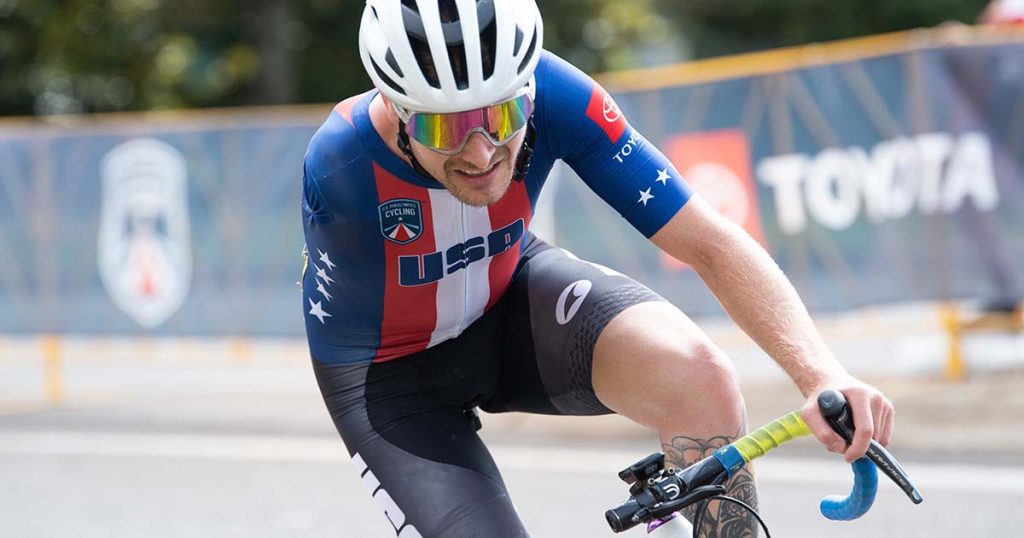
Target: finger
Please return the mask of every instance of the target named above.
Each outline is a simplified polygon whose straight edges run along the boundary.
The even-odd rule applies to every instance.
[[[871,405],[871,409],[873,421],[873,429],[874,431],[873,440],[880,442],[880,437],[884,429],[884,421],[886,417],[885,411],[887,402],[884,398],[878,397],[876,398],[872,398]]]
[[[847,400],[851,410],[856,431],[852,442],[845,452],[845,460],[850,463],[864,456],[874,433],[874,422],[868,397],[863,393],[851,391],[852,395],[847,395]]]
[[[816,438],[827,447],[829,451],[842,454],[846,448],[846,442],[836,433],[835,433],[827,423],[816,403],[816,399],[812,399],[802,410],[802,417]]]
[[[889,414],[887,409],[883,408],[880,412],[880,418],[876,427],[874,439],[883,446],[884,446],[888,443],[883,441],[885,441],[885,435],[889,420]]]
[[[886,418],[884,428],[879,441],[883,446],[887,446],[891,440],[891,436],[894,429],[895,413],[894,409],[890,403],[886,410]]]

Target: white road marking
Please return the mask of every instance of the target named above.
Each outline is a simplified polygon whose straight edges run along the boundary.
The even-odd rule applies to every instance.
[[[88,432],[13,431],[0,431],[0,455],[126,457],[269,462],[350,463],[349,457],[340,439],[324,437],[283,437],[247,435],[165,434]],[[490,449],[500,468],[519,471],[538,471],[590,475],[607,475],[613,481],[619,470],[648,454],[642,450],[610,449],[548,446],[494,445]],[[1024,467],[926,463],[904,463],[905,470],[927,499],[928,492],[937,490],[983,494],[1024,496]],[[852,482],[850,467],[839,459],[805,459],[771,455],[757,462],[757,480],[787,484],[834,484],[848,487]]]

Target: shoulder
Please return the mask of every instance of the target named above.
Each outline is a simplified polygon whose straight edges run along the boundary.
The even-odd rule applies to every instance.
[[[610,147],[620,139],[630,127],[609,94],[591,77],[573,65],[552,53],[545,51],[538,69],[537,90],[538,130],[544,134],[546,142],[555,156],[567,161],[591,153],[597,146]]]
[[[588,98],[596,85],[595,81],[588,75],[572,64],[553,53],[544,50],[536,71],[536,78],[539,94],[556,95],[561,98],[579,99]]]
[[[367,114],[365,105],[360,106],[367,93],[349,98],[335,106],[326,120],[313,136],[306,151],[303,167],[304,210],[312,220],[323,223],[333,220],[336,213],[345,213],[353,201],[361,195],[360,185],[367,182],[359,180],[369,166],[364,166],[372,159],[356,127],[360,114]]]
[[[329,176],[366,156],[367,151],[355,126],[358,114],[366,114],[365,106],[359,106],[368,95],[362,94],[347,99],[337,104],[324,122],[312,137],[305,155],[305,174],[308,179],[318,180]]]

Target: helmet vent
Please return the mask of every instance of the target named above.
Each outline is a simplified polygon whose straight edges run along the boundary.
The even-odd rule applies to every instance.
[[[406,95],[405,90],[386,74],[378,65],[372,58],[370,60],[371,64],[378,76],[391,88],[402,95]]]
[[[495,69],[495,55],[497,47],[497,23],[494,14],[493,3],[489,0],[478,3],[478,19],[481,25],[480,40],[481,57],[483,70],[483,76],[484,80],[488,80],[493,76]]]
[[[393,53],[391,49],[389,48],[386,53],[385,57],[386,61],[391,68],[397,73],[399,77],[404,77],[404,74],[395,58]]]
[[[516,27],[515,39],[514,43],[513,54],[514,55],[518,54],[522,44],[524,37],[522,30],[517,26]]]
[[[441,22],[444,23],[458,22],[461,18],[455,0],[439,0],[439,13]]]
[[[421,71],[429,84],[436,89],[442,88],[440,82],[429,45],[425,39],[420,39],[412,34],[408,34],[411,47]]]
[[[469,87],[469,78],[466,53],[462,28],[462,18],[455,0],[439,0],[438,5],[440,21],[441,21],[446,44],[448,60],[458,89],[463,91]]]
[[[441,86],[427,38],[424,22],[413,0],[402,0],[403,7],[402,11],[403,23],[409,43],[418,66],[430,86],[440,90]]]
[[[451,66],[452,72],[455,78],[457,89],[464,90],[469,87],[467,62],[465,48],[464,44],[460,44],[448,47],[448,55]]]
[[[538,32],[535,26],[532,39],[525,55],[524,56],[522,61],[518,67],[518,73],[522,73],[533,57],[538,37]]]

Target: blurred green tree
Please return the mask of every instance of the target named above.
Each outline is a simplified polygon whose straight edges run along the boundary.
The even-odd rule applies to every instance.
[[[0,0],[0,115],[54,114],[110,111],[336,101],[371,87],[358,59],[357,36],[362,0],[41,0]],[[985,0],[926,0],[836,2],[821,0],[632,0],[561,0],[542,3],[546,26],[546,47],[590,72],[671,62],[694,56],[699,57],[931,25],[948,19],[973,20]]]
[[[813,0],[657,0],[656,8],[672,20],[673,25],[684,35],[695,58],[701,58],[904,30],[936,26],[949,20],[972,24],[990,0],[857,0],[853,1]]]

